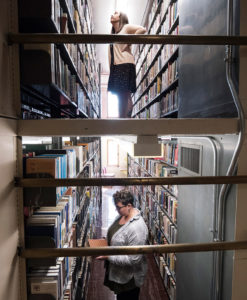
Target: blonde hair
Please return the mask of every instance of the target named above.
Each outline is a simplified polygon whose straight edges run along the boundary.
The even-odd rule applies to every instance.
[[[120,17],[119,24],[119,30],[118,32],[120,32],[124,25],[129,24],[129,22],[128,18],[126,14],[122,12],[119,12],[120,16],[118,17]],[[116,32],[115,31],[115,30],[113,26],[112,27],[111,33],[113,34],[118,33]]]

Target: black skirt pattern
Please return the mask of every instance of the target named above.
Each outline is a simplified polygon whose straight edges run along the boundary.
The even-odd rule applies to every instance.
[[[123,64],[113,65],[112,63],[110,70],[110,74],[108,84],[108,91],[110,91],[114,93],[131,91],[129,92],[134,93],[136,92],[136,69],[134,64],[129,63],[125,63]]]

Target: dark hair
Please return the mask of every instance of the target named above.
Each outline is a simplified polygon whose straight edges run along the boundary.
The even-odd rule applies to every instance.
[[[124,205],[132,204],[130,205],[134,206],[134,198],[132,194],[132,193],[125,189],[122,190],[118,191],[117,192],[113,194],[113,198],[115,205],[119,202],[120,202]]]
[[[120,16],[119,25],[119,29],[118,33],[119,32],[122,30],[123,26],[129,23],[129,22],[128,18],[126,14],[122,12],[119,12]],[[114,34],[116,33],[114,28],[112,25],[112,28],[111,33]]]

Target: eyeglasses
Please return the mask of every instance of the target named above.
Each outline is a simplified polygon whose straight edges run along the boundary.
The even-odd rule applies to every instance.
[[[116,205],[116,209],[119,210],[123,209],[122,208],[127,206],[128,205],[121,206],[121,207]]]

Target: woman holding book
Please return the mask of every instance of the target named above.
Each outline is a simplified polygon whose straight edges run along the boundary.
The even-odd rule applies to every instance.
[[[100,256],[96,258],[106,261],[105,265],[106,269],[104,284],[117,294],[117,300],[128,299],[138,300],[139,298],[140,287],[143,283],[147,270],[147,263],[145,255],[127,255],[105,256]],[[148,230],[139,210],[135,208],[133,204],[134,200],[133,195],[128,191],[122,190],[117,192],[113,196],[114,202],[119,215],[108,230],[107,237],[108,245],[113,246],[122,246],[145,245],[147,242],[148,234]]]
[[[131,44],[111,44],[109,50],[110,74],[108,84],[108,91],[117,94],[119,102],[119,117],[124,118],[131,117],[132,109],[131,93],[135,93],[136,89],[136,73],[134,56],[131,52]],[[129,23],[127,15],[121,12],[115,12],[111,17],[112,30],[111,33],[114,34],[144,34],[147,30],[142,26],[127,24]]]

